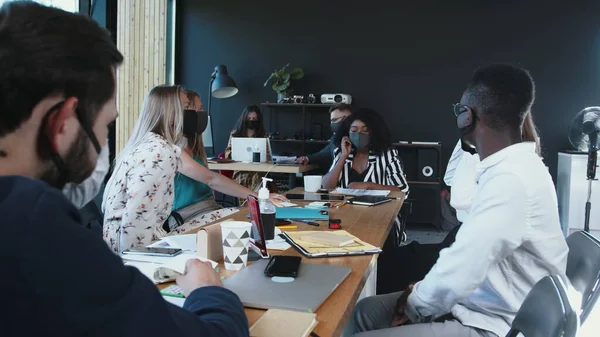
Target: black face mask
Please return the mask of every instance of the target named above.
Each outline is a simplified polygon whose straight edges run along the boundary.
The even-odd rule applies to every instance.
[[[469,135],[474,131],[477,119],[474,119],[472,124],[466,127],[460,128],[459,129],[460,134],[461,138],[461,149],[466,152],[471,154],[472,155],[477,154],[477,152],[476,148],[469,144],[465,139]]]
[[[208,122],[208,117],[206,111],[198,111],[186,109],[184,110],[183,127],[183,133],[186,137],[191,138],[202,134],[206,129]]]
[[[333,133],[336,133],[339,129],[342,123],[343,122],[331,122],[331,129]]]
[[[251,130],[255,130],[259,129],[260,125],[260,121],[256,120],[246,120],[245,123],[246,128]]]
[[[474,113],[468,106],[458,103],[453,106],[454,113],[457,119],[457,125],[459,130],[461,142],[461,149],[466,152],[472,154],[477,154],[476,149],[472,146],[465,140],[469,135],[473,133],[476,123],[478,120],[477,116]]]

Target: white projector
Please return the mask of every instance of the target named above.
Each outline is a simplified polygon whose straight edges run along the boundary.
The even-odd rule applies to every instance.
[[[348,94],[344,94],[339,93],[335,94],[322,94],[321,97],[321,103],[326,104],[336,104],[340,103],[351,104],[352,100],[352,96]]]

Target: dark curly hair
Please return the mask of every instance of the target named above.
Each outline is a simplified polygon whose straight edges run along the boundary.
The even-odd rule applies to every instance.
[[[382,117],[375,110],[367,108],[360,108],[351,115],[346,118],[335,135],[334,143],[338,148],[340,146],[342,138],[349,135],[350,126],[355,120],[359,120],[365,123],[369,130],[370,138],[370,151],[372,151],[378,155],[382,154],[392,146],[391,133]]]

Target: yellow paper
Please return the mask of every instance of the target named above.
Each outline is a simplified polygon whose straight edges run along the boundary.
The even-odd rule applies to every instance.
[[[344,230],[337,230],[328,232],[337,235],[345,235],[353,237],[355,241],[354,243],[341,247],[333,247],[323,244],[304,241],[299,239],[303,236],[322,231],[298,231],[290,232],[286,231],[286,234],[298,245],[305,249],[310,254],[330,253],[337,252],[347,252],[368,251],[377,249],[378,248],[365,242],[356,237]]]

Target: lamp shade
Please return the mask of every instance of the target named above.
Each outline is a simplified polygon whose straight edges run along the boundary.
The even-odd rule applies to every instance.
[[[239,91],[235,82],[228,74],[227,67],[224,65],[220,65],[216,67],[213,75],[214,81],[212,82],[211,93],[213,97],[218,98],[228,98],[234,96]]]

